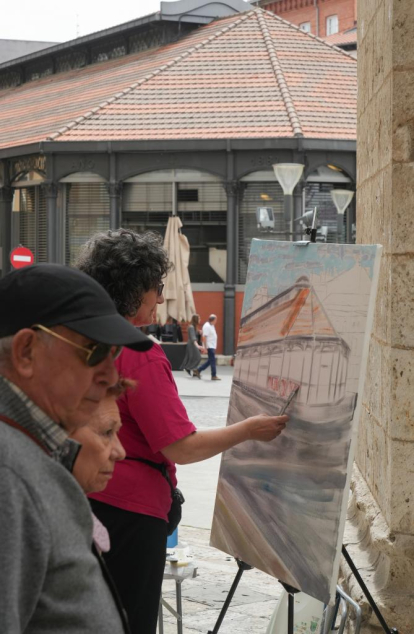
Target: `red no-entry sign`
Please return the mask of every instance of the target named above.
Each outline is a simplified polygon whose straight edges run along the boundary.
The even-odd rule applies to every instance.
[[[12,265],[15,269],[22,268],[29,265],[33,264],[34,260],[34,256],[30,249],[20,246],[11,251],[10,260]]]

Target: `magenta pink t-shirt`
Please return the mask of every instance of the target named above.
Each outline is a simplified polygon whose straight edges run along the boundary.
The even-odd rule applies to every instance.
[[[118,371],[121,376],[135,380],[138,386],[124,394],[118,401],[122,424],[119,436],[128,457],[139,457],[159,463],[166,463],[174,487],[176,484],[175,465],[161,454],[162,449],[196,431],[195,426],[189,420],[184,406],[180,400],[169,362],[162,349],[157,343],[147,353],[135,352],[125,348],[116,363]],[[171,492],[168,483],[161,473],[150,466],[136,461],[126,459],[116,464],[114,475],[103,492],[90,495],[93,499],[127,510],[160,518],[166,520],[171,504]]]

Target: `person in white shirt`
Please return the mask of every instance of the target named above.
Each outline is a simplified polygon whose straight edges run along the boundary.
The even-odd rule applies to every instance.
[[[211,380],[215,381],[222,380],[217,376],[216,369],[216,363],[215,352],[217,345],[217,335],[215,327],[215,324],[217,320],[217,316],[213,314],[209,316],[207,323],[203,324],[202,333],[203,346],[207,349],[208,357],[207,361],[194,371],[193,369],[193,375],[201,379],[201,373],[210,366],[211,368]]]

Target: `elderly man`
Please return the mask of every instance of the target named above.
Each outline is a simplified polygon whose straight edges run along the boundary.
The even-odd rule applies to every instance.
[[[80,447],[75,441],[68,439],[67,434],[84,425],[117,379],[114,361],[123,344],[136,350],[148,350],[152,343],[120,316],[106,291],[89,276],[63,266],[46,264],[32,266],[11,273],[0,281],[0,501],[2,515],[0,526],[0,631],[8,634],[24,632],[28,634],[80,634],[92,632],[115,634],[128,630],[121,608],[101,563],[92,551],[92,520],[87,500],[70,472]],[[69,429],[64,425],[67,420],[73,421]]]

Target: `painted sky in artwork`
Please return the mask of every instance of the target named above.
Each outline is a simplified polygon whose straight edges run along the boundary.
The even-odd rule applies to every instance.
[[[300,276],[318,276],[324,273],[332,277],[346,272],[358,266],[365,270],[371,281],[373,276],[373,270],[377,249],[377,245],[340,245],[323,243],[311,244],[305,247],[295,245],[290,242],[277,242],[278,248],[274,248],[275,242],[253,239],[251,249],[242,315],[245,314],[252,302],[254,295],[260,287],[267,287],[268,296],[274,296],[293,285]]]

